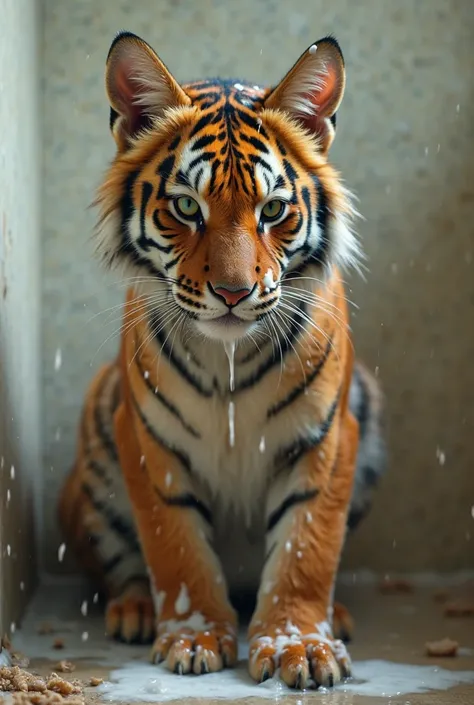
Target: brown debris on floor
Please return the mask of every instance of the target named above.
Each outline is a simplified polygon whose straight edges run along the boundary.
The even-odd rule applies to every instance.
[[[83,705],[84,701],[82,696],[83,690],[81,685],[77,682],[71,682],[67,681],[55,673],[51,673],[47,679],[33,674],[17,666],[0,668],[0,692],[13,693],[13,704],[18,705],[46,705],[60,703],[68,703],[68,705]],[[79,697],[68,697],[70,696],[81,696]]]
[[[64,643],[63,639],[59,639],[58,637],[53,643],[53,648],[57,650],[60,650],[64,648]]]
[[[453,640],[449,638],[445,638],[437,641],[427,642],[425,646],[427,656],[440,657],[454,657],[457,655],[459,646],[458,642]]]
[[[474,616],[474,600],[460,598],[460,599],[450,602],[445,605],[444,612],[445,617],[470,617]]]
[[[74,671],[75,669],[75,665],[69,661],[63,660],[56,664],[56,671],[64,673],[69,673]]]
[[[413,592],[413,585],[410,581],[403,579],[391,579],[386,577],[379,583],[379,591],[383,594],[404,594]]]

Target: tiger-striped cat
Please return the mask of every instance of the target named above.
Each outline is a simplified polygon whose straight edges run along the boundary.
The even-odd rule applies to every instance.
[[[231,666],[236,662],[237,615],[230,596],[255,591],[256,605],[249,627],[249,672],[258,683],[278,672],[288,686],[301,689],[312,681],[329,687],[350,673],[350,659],[340,637],[350,631],[350,615],[339,605],[333,613],[333,588],[347,526],[354,526],[370,505],[372,488],[385,466],[381,395],[376,380],[353,357],[344,289],[338,268],[356,264],[360,251],[350,226],[354,214],[350,199],[328,157],[345,84],[344,60],[336,39],[327,37],[308,48],[279,84],[272,88],[211,79],[180,86],[148,44],[128,32],[113,41],[106,64],[106,85],[117,152],[99,190],[98,248],[108,267],[118,267],[129,278],[119,358],[98,372],[87,395],[79,436],[76,462],[60,498],[60,519],[66,538],[107,594],[106,624],[109,635],[128,641],[154,640],[153,657],[178,673],[207,673]]]

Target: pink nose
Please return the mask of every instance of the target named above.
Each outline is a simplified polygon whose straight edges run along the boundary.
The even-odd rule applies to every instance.
[[[223,298],[228,306],[233,306],[237,305],[240,301],[251,293],[251,289],[246,288],[233,291],[223,287],[214,288],[214,292],[219,296]]]

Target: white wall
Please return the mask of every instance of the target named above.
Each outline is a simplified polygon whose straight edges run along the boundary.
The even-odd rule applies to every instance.
[[[0,365],[0,633],[9,630],[11,622],[18,619],[22,604],[34,582],[34,510],[41,470],[40,427],[40,210],[39,185],[40,181],[39,94],[39,35],[41,3],[34,0],[0,0]]]

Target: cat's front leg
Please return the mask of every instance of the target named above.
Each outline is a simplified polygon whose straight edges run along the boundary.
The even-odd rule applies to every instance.
[[[153,662],[165,661],[169,669],[179,674],[194,672],[198,674],[219,671],[224,667],[234,665],[237,655],[236,615],[230,604],[220,564],[210,545],[212,529],[212,517],[205,498],[201,497],[190,474],[173,452],[161,445],[153,435],[138,410],[126,401],[119,409],[114,420],[118,451],[131,502],[142,549],[149,574],[157,622],[157,635],[152,651]]]
[[[250,648],[249,671],[258,683],[272,676],[278,667],[283,681],[290,687],[304,688],[312,678],[316,685],[331,686],[350,674],[350,659],[342,642],[334,638],[332,631],[332,607],[334,582],[345,535],[347,512],[350,500],[357,447],[357,423],[347,411],[343,421],[335,423],[322,444],[308,452],[293,468],[282,469],[275,481],[269,494],[267,510],[267,558],[259,591],[257,607],[249,629]]]

